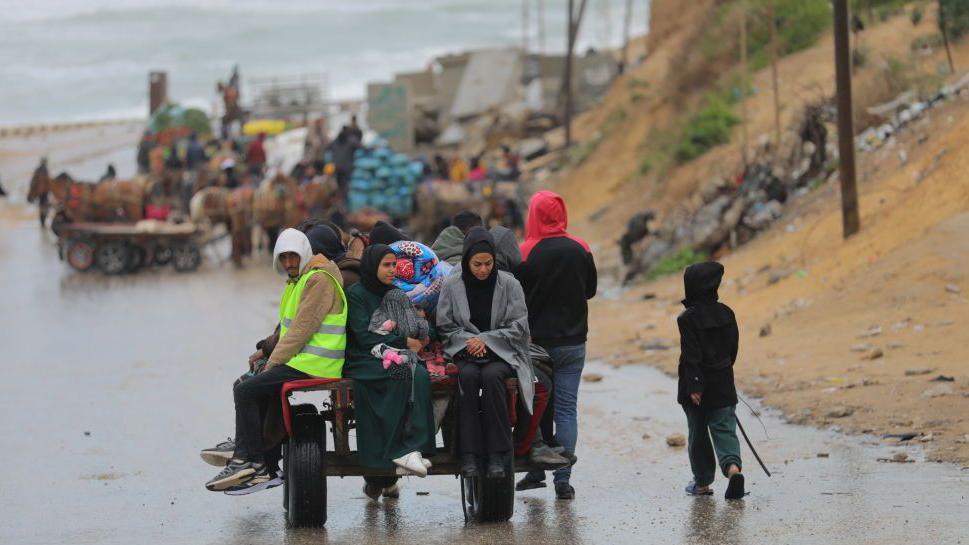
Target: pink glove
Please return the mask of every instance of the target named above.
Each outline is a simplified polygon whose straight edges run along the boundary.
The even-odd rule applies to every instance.
[[[384,369],[388,369],[391,364],[396,364],[398,365],[404,363],[404,358],[397,352],[393,350],[388,350],[384,352],[382,364]]]

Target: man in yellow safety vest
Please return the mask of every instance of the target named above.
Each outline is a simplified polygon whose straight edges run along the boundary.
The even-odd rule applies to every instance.
[[[236,383],[233,390],[236,413],[236,432],[233,452],[227,466],[205,485],[211,491],[247,490],[251,491],[270,487],[281,483],[280,477],[272,474],[264,459],[263,412],[269,403],[278,402],[282,384],[291,381],[310,378],[341,378],[346,344],[347,306],[338,267],[323,255],[314,255],[309,241],[305,234],[295,229],[286,229],[279,235],[274,250],[274,269],[288,278],[279,306],[279,339],[262,370],[250,378]]]

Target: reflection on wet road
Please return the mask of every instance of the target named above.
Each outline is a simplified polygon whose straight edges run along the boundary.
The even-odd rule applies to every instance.
[[[0,320],[4,378],[0,385],[0,430],[8,468],[0,488],[0,543],[184,544],[313,543],[523,543],[536,544],[663,543],[729,544],[736,543],[956,543],[966,535],[967,475],[952,466],[925,463],[885,464],[874,461],[896,451],[871,440],[787,425],[768,416],[769,441],[745,408],[738,411],[775,475],[766,479],[745,449],[750,497],[728,505],[722,498],[723,481],[715,483],[718,496],[693,500],[681,492],[689,477],[685,450],[666,447],[665,435],[685,429],[685,419],[673,401],[674,381],[649,368],[588,365],[605,379],[582,385],[579,459],[573,478],[578,498],[573,502],[556,502],[551,488],[518,494],[511,523],[465,526],[461,512],[458,481],[449,477],[406,480],[400,500],[371,502],[362,494],[360,478],[329,479],[329,520],[325,531],[293,531],[285,528],[280,489],[234,498],[205,491],[202,485],[217,470],[200,461],[197,451],[232,434],[231,381],[240,373],[256,339],[270,332],[281,282],[264,262],[240,272],[210,263],[197,273],[150,272],[123,278],[75,274],[58,261],[50,239],[40,236],[33,222],[0,222]]]

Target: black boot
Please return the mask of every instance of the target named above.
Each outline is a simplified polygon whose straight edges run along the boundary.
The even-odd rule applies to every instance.
[[[489,457],[489,461],[487,473],[487,477],[495,479],[504,478],[506,474],[505,468],[506,462],[506,455],[500,454],[491,454]]]
[[[461,475],[467,478],[474,478],[479,476],[477,458],[472,454],[462,454]]]

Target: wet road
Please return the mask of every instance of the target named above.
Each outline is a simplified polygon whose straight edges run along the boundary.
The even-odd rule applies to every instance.
[[[722,479],[713,498],[691,499],[681,492],[689,477],[685,450],[666,447],[665,436],[685,429],[685,418],[673,403],[674,381],[649,368],[588,365],[605,379],[582,385],[579,461],[572,479],[578,494],[574,502],[557,502],[550,488],[517,495],[514,518],[508,524],[464,525],[456,479],[445,477],[406,480],[400,500],[371,502],[361,493],[359,479],[329,479],[329,520],[325,531],[286,530],[279,489],[236,499],[204,490],[202,485],[217,469],[202,463],[196,452],[231,434],[231,380],[240,373],[255,340],[270,330],[281,282],[264,263],[241,272],[207,263],[198,273],[149,272],[122,278],[76,274],[58,261],[52,239],[41,236],[32,220],[15,221],[0,213],[0,333],[4,378],[0,385],[0,429],[7,470],[0,486],[0,544],[71,544],[422,543],[528,543],[532,544],[613,543],[874,543],[966,543],[969,474],[951,466],[930,463],[888,464],[874,461],[900,451],[875,440],[787,425],[768,416],[769,441],[746,410],[739,410],[775,477],[766,479],[745,449],[750,496],[742,502],[724,502]]]

